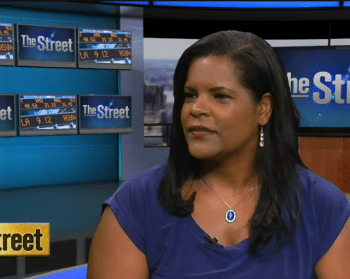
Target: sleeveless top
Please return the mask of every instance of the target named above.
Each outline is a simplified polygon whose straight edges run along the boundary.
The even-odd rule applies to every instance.
[[[301,203],[302,209],[296,233],[293,241],[283,246],[281,250],[266,257],[252,257],[248,252],[249,243],[248,239],[229,247],[223,247],[213,241],[197,224],[191,215],[184,217],[172,216],[161,206],[157,198],[157,190],[167,164],[162,163],[138,175],[126,182],[104,203],[103,208],[110,206],[122,228],[137,247],[146,255],[150,272],[150,278],[155,279],[163,278],[220,279],[261,278],[308,279],[315,278],[314,269],[317,262],[330,248],[341,231],[350,215],[350,204],[343,193],[334,185],[308,170],[303,168],[299,168],[299,177],[301,184]],[[269,243],[264,249],[270,249]]]

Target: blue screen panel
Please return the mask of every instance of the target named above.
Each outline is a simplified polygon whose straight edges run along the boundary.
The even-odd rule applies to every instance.
[[[0,137],[9,136],[16,136],[16,116],[15,99],[15,95],[0,94]]]
[[[150,1],[101,1],[101,3],[113,4],[122,5],[150,5]]]
[[[153,1],[153,5],[156,6],[182,7],[189,7],[212,8],[254,8],[258,9],[263,8],[316,8],[340,7],[340,1]]]
[[[275,48],[283,63],[287,73],[293,99],[301,115],[301,121],[300,126],[303,128],[350,128],[350,48],[346,47],[311,47],[307,48],[303,47],[292,47],[290,48]]]
[[[87,266],[85,263],[84,265],[65,269],[55,271],[46,273],[47,274],[41,274],[41,275],[28,278],[29,279],[34,279],[38,278],[43,279],[86,279],[87,277]]]
[[[96,134],[119,133],[132,133],[132,117],[131,96],[101,95],[79,95],[79,134]]]
[[[17,24],[17,56],[18,66],[47,67],[59,67],[76,68],[76,55],[75,28],[71,27],[63,27],[45,26],[33,25]]]
[[[49,187],[55,185],[76,185],[114,181],[118,181],[119,139],[117,134],[94,135],[70,135],[44,136],[30,136],[0,137],[0,189],[18,189],[30,187]],[[120,89],[118,82],[120,71],[52,67],[0,67],[0,94],[16,94],[16,108],[18,108],[18,95],[30,95],[49,94],[53,95],[106,94],[113,94],[117,95]],[[50,10],[30,9],[23,9],[0,7],[0,13],[3,17],[2,21],[15,22],[15,40],[17,36],[17,25],[57,26],[72,27],[76,30],[81,27],[95,29],[119,29],[119,18],[117,17],[87,14],[78,10],[71,13]],[[99,12],[108,14],[113,10],[118,13],[119,7],[107,7],[103,5],[95,5]],[[20,119],[16,119],[16,126],[20,124]]]

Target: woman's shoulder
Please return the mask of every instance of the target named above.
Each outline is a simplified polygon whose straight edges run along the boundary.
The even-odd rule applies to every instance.
[[[143,171],[127,180],[118,188],[117,192],[123,192],[124,194],[128,193],[134,195],[144,195],[148,193],[155,194],[158,188],[160,182],[164,174],[165,170],[167,166],[167,162],[163,162]]]
[[[301,216],[303,226],[302,235],[308,230],[312,236],[308,241],[314,241],[315,245],[318,249],[318,260],[326,253],[340,233],[350,215],[350,204],[345,195],[341,190],[332,183],[323,178],[317,174],[305,168],[300,168],[299,175],[301,190],[301,198],[302,212]]]
[[[327,201],[325,200],[336,202],[342,201],[343,202],[347,202],[345,195],[336,185],[317,174],[303,167],[299,167],[299,179],[302,193],[305,198],[312,198],[316,201]]]
[[[167,166],[167,162],[162,162],[147,169],[142,171],[138,174],[134,176],[127,180],[125,184],[131,184],[136,182],[138,183],[143,182],[147,183],[148,182],[152,182],[156,180],[160,180],[162,177]]]
[[[112,209],[119,223],[126,233],[142,252],[146,253],[146,244],[145,239],[147,238],[148,232],[153,227],[155,220],[161,219],[164,215],[164,210],[162,210],[157,198],[157,190],[166,168],[167,163],[162,163],[143,171],[137,175],[129,179],[119,187],[116,191],[103,205],[103,211],[106,206],[108,206]]]
[[[163,162],[143,171],[131,178],[124,182],[107,201],[103,204],[103,210],[106,205],[108,205],[114,210],[118,207],[122,209],[126,212],[136,212],[134,211],[143,212],[147,208],[150,210],[154,209],[155,210],[159,210],[159,203],[157,197],[157,191],[160,182],[164,174],[165,170],[167,166],[167,162]]]
[[[301,200],[304,213],[306,211],[313,212],[320,217],[318,219],[329,218],[337,218],[337,216],[345,215],[349,215],[350,205],[349,201],[345,195],[336,185],[317,174],[305,168],[300,168],[299,172],[299,176],[301,191]]]

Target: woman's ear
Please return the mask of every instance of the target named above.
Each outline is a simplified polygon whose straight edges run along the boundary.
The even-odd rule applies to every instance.
[[[272,110],[273,102],[271,93],[265,93],[261,99],[258,106],[259,106],[259,112],[258,110],[259,116],[259,123],[261,126],[265,126],[269,121],[272,113]]]

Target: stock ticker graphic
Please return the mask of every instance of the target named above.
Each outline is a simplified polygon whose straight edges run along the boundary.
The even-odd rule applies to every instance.
[[[76,96],[62,95],[59,96],[55,95],[20,95],[19,98],[19,127],[20,127],[19,131],[20,135],[44,135],[77,134],[77,109]]]
[[[131,96],[98,95],[79,95],[79,133],[82,134],[127,133],[132,133],[132,119]]]
[[[0,65],[14,65],[14,45],[13,28],[13,24],[11,23],[0,22]]]
[[[18,64],[18,66],[67,67],[76,67],[75,35],[75,28],[71,27],[63,27],[43,26],[35,25],[17,24]]]
[[[79,48],[78,65],[81,68],[90,68],[113,69],[131,69],[132,60],[131,43],[131,32],[105,29],[101,30],[91,29],[84,29],[78,28],[78,50]]]

